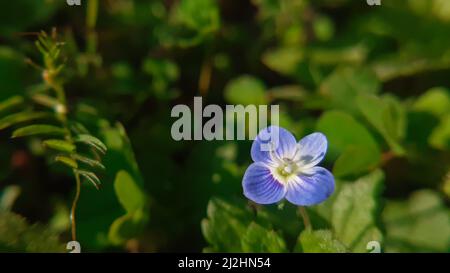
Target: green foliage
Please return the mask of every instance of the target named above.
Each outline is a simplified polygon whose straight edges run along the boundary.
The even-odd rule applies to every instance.
[[[320,93],[330,101],[330,106],[334,108],[346,110],[352,112],[357,112],[357,104],[356,100],[359,95],[368,94],[375,94],[379,92],[380,88],[380,84],[377,78],[370,70],[362,68],[363,69],[345,68],[337,69],[321,83],[319,90]]]
[[[242,238],[242,249],[244,252],[261,253],[281,253],[287,251],[284,239],[279,236],[276,232],[272,230],[268,230],[262,227],[254,222],[251,222]]]
[[[313,231],[309,230],[304,230],[299,236],[298,241],[296,245],[294,250],[295,252],[312,253],[342,253],[346,252],[346,247],[342,243],[337,240],[333,238],[332,232],[328,230],[317,230]]]
[[[317,124],[317,130],[323,133],[327,136],[329,143],[328,153],[327,157],[333,160],[336,160],[333,170],[334,175],[341,177],[350,175],[359,174],[375,167],[380,162],[380,150],[378,144],[367,129],[350,115],[339,111],[330,111],[324,113],[319,120]]]
[[[175,45],[175,46],[188,47],[196,45],[208,38],[212,34],[217,31],[220,25],[220,16],[216,0],[181,0],[171,9],[168,20],[168,26],[163,28],[160,32],[158,32],[162,43],[170,46]]]
[[[367,119],[378,131],[385,139],[391,148],[393,152],[399,155],[403,155],[405,152],[400,143],[404,138],[406,127],[406,112],[404,108],[396,98],[391,96],[385,96],[381,98],[371,95],[359,95],[356,99],[356,103],[362,113]]]
[[[353,252],[367,252],[366,246],[369,241],[377,241],[381,243],[383,238],[381,232],[377,226],[377,222],[379,217],[380,207],[379,201],[383,182],[383,173],[378,170],[366,176],[362,177],[355,182],[343,184],[336,196],[332,206],[332,213],[331,222],[337,239],[341,241],[347,248]]]
[[[268,0],[232,1],[207,0],[151,1],[91,1],[83,8],[70,8],[61,0],[4,1],[0,13],[0,211],[0,227],[0,250],[22,252],[67,251],[59,245],[58,236],[65,242],[70,238],[70,209],[79,179],[81,193],[76,212],[77,236],[83,251],[172,252],[368,252],[367,243],[378,240],[383,252],[449,252],[450,140],[449,46],[450,42],[449,0],[383,1],[382,8],[372,8],[358,1]],[[306,208],[313,229],[307,229],[297,208],[287,202],[264,206],[248,202],[242,194],[242,178],[250,162],[251,141],[174,141],[170,134],[172,124],[171,107],[181,103],[191,107],[192,96],[203,96],[204,104],[280,105],[280,125],[300,138],[315,131],[322,131],[329,141],[327,155],[321,166],[331,170],[336,180],[336,191],[322,204]],[[29,225],[16,211],[28,220],[39,224]]]
[[[37,224],[29,225],[24,218],[16,214],[6,211],[0,210],[0,252],[62,252],[65,250],[64,245],[59,242],[58,235],[51,232],[47,227]]]
[[[430,190],[422,190],[413,193],[407,201],[391,201],[387,202],[383,215],[383,220],[386,230],[386,250],[390,252],[448,252],[450,249],[450,211],[444,204],[442,198],[436,193]]]
[[[208,204],[207,212],[208,218],[203,220],[201,224],[203,234],[210,245],[211,246],[203,251],[210,252],[287,252],[286,244],[282,236],[270,226],[267,221],[262,218],[257,218],[242,203],[234,204],[225,200],[217,198],[212,198]]]
[[[242,76],[236,79],[231,80],[226,86],[224,95],[227,101],[232,104],[253,105],[261,105],[266,104],[267,100],[265,92],[265,87],[263,82],[256,78],[248,75]]]

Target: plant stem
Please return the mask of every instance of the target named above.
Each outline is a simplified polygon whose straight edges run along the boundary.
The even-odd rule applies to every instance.
[[[71,218],[71,225],[72,241],[76,241],[76,209],[78,201],[80,196],[81,188],[81,183],[80,178],[78,173],[74,171],[75,178],[76,182],[76,191],[74,199],[72,204],[71,211],[70,220]]]
[[[74,174],[76,182],[76,190],[74,198],[72,204],[70,216],[71,223],[71,227],[72,241],[76,241],[76,210],[80,195],[81,189],[81,182],[80,178],[79,173],[76,172],[76,169],[72,169]],[[58,101],[67,108],[67,104],[65,92],[64,87],[60,84],[51,85],[55,91],[57,95]],[[65,129],[67,133],[66,136],[66,140],[73,143],[73,140],[67,120],[67,114],[68,113],[64,112],[59,114],[60,120],[62,125]]]
[[[87,44],[87,50],[86,48],[87,53],[91,54],[95,54],[97,47],[97,34],[95,31],[96,24],[97,20],[98,12],[99,1],[97,0],[89,0],[87,5],[86,24],[87,32],[86,36]]]
[[[302,218],[304,223],[305,229],[310,230],[312,230],[312,226],[307,212],[305,207],[301,206],[299,206],[299,212]]]

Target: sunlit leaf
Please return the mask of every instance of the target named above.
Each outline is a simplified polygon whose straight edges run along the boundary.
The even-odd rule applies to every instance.
[[[231,80],[227,85],[224,92],[225,97],[228,102],[233,104],[237,104],[250,105],[248,104],[262,105],[266,104],[267,98],[265,92],[265,87],[263,82],[253,76],[245,75],[235,79]]]
[[[1,102],[0,103],[0,113],[7,110],[15,107],[19,105],[23,104],[24,100],[25,99],[21,96],[13,96]]]
[[[14,114],[12,114],[1,119],[0,120],[0,130],[1,130],[16,124],[29,121],[45,118],[50,116],[49,113],[43,112],[32,112],[26,111],[28,112],[22,112]]]
[[[106,154],[107,149],[106,145],[100,140],[97,138],[91,135],[83,134],[79,135],[77,135],[74,139],[74,141],[78,142],[83,143],[90,146],[95,149],[104,154],[105,152]]]
[[[27,136],[36,135],[64,135],[66,132],[66,130],[56,126],[50,125],[44,125],[38,124],[40,125],[31,125],[24,127],[18,129],[13,132],[12,137],[14,138]]]
[[[136,183],[129,173],[125,171],[119,171],[114,182],[114,188],[119,201],[126,210],[127,212],[132,213],[138,209],[142,209],[145,205],[145,196],[142,190]]]
[[[77,169],[78,167],[78,166],[77,162],[73,159],[69,157],[60,155],[54,158],[55,162],[59,162],[73,169]]]
[[[71,153],[75,151],[76,147],[75,145],[70,142],[65,140],[55,139],[44,140],[43,143],[44,145],[52,149],[63,152]]]
[[[73,154],[72,157],[76,160],[83,163],[88,165],[92,167],[103,169],[105,169],[105,166],[99,161],[94,159],[88,158],[88,157],[77,154]]]
[[[81,170],[76,170],[77,173],[88,181],[95,187],[98,189],[99,189],[99,186],[101,183],[100,179],[99,179],[95,173],[89,171]]]

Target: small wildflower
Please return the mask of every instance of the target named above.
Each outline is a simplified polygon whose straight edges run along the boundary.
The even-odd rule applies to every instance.
[[[290,202],[296,205],[303,206],[315,205],[324,201],[334,192],[335,184],[333,175],[325,168],[316,166],[324,158],[327,148],[327,138],[321,133],[313,133],[306,136],[297,143],[295,137],[288,131],[280,127],[270,126],[260,132],[254,141],[251,150],[251,156],[254,162],[249,166],[244,175],[243,180],[244,195],[251,200],[260,204],[270,204],[278,202],[285,198]],[[266,141],[264,135],[267,136],[273,131],[278,133],[278,145],[272,149],[263,149],[264,145],[275,143],[270,139]]]

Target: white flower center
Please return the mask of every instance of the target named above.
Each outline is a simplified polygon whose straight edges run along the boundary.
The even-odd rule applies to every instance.
[[[288,157],[284,157],[282,158],[273,151],[271,153],[270,152],[273,164],[270,168],[273,176],[279,181],[283,183],[287,183],[291,179],[301,173],[303,169],[300,160],[298,160],[296,156],[298,152],[298,148],[297,146],[294,153]]]

